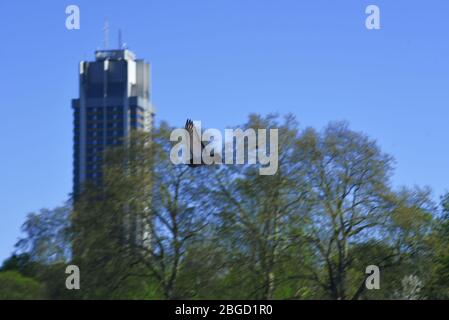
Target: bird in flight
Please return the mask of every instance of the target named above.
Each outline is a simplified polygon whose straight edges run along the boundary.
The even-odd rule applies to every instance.
[[[200,135],[197,130],[192,120],[191,119],[187,119],[186,121],[185,128],[189,134],[190,140],[190,148],[189,152],[190,156],[189,159],[188,166],[192,167],[196,167],[205,165],[202,158],[202,153],[205,146],[202,140]],[[201,160],[195,162],[201,162],[199,163],[194,163],[194,159],[198,159],[196,154],[195,156],[193,151],[193,147],[194,143],[198,145],[198,142],[201,147],[199,156]],[[211,157],[215,158],[216,154],[215,156],[213,149],[210,155],[211,155]]]

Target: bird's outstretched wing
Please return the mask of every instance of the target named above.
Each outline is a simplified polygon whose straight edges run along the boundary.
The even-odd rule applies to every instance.
[[[203,142],[202,141],[192,120],[191,119],[187,119],[185,126],[185,128],[189,133],[191,141],[192,143],[194,140],[197,144],[199,140],[200,144],[201,142],[201,149],[203,149],[205,147]],[[192,145],[193,146],[191,142],[191,149],[192,149]]]
[[[196,143],[200,142],[201,148],[201,153],[205,146],[201,140],[200,136],[197,131],[196,127],[195,127],[193,122],[190,118],[186,120],[185,129],[188,131],[190,139],[190,148],[189,152],[190,156],[188,165],[192,167],[195,167],[200,166],[204,164],[201,160],[201,164],[194,164],[193,162],[193,158],[194,154],[193,151],[193,147],[194,143]]]
[[[201,157],[201,163],[199,164],[194,164],[193,161],[193,155],[194,157],[193,148],[193,144],[199,142],[201,146],[201,149],[200,158],[205,147],[200,135],[197,130],[192,120],[190,119],[186,119],[185,129],[188,131],[190,139],[190,151],[189,149],[190,156],[188,165],[192,167],[196,167],[199,166],[204,165],[204,163]],[[219,163],[221,160],[220,156],[212,151],[211,156],[217,158]]]

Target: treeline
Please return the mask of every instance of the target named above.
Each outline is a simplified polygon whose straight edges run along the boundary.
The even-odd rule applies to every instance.
[[[167,123],[162,123],[149,135],[135,132],[126,146],[116,147],[105,154],[101,188],[95,184],[87,185],[75,204],[30,214],[23,226],[25,237],[17,243],[17,253],[4,263],[0,273],[0,298],[85,299],[394,299],[449,299],[449,194],[442,196],[440,203],[434,203],[430,189],[417,187],[396,189],[392,187],[393,158],[381,151],[376,142],[362,133],[351,131],[345,123],[331,123],[320,132],[310,128],[301,131],[293,115],[287,117],[250,115],[249,120],[240,128],[279,128],[279,169],[274,176],[259,175],[259,165],[216,165],[193,168],[183,165],[173,165],[168,157],[173,143],[168,140],[172,129]],[[81,289],[70,291],[65,288],[65,267],[71,263],[79,266],[81,273]],[[366,269],[371,264],[380,268],[380,289],[368,290],[365,285]]]

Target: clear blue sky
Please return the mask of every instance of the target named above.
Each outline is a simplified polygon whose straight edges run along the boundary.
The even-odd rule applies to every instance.
[[[4,1],[0,3],[0,94],[1,98],[0,147],[0,261],[10,255],[26,214],[42,207],[52,207],[62,204],[71,190],[72,168],[72,114],[69,101],[78,95],[78,61],[93,59],[94,50],[102,46],[104,18],[109,18],[111,46],[116,46],[118,28],[122,28],[124,40],[136,54],[152,63],[153,101],[157,109],[157,118],[181,126],[187,117],[203,121],[203,127],[222,128],[244,122],[250,112],[294,112],[303,126],[323,127],[330,120],[348,120],[353,129],[362,130],[377,140],[384,150],[397,158],[394,185],[430,185],[435,191],[435,198],[449,188],[449,0],[373,0],[369,1],[355,0],[326,1],[322,0],[204,0],[176,1],[172,0],[112,1]],[[381,31],[370,31],[365,28],[365,7],[370,4],[379,5],[381,12]],[[76,3],[81,9],[81,29],[69,31],[65,28],[65,6]]]

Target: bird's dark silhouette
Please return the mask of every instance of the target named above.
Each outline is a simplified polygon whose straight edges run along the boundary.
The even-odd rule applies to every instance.
[[[190,142],[189,159],[188,166],[193,167],[197,167],[205,165],[202,158],[202,153],[205,146],[201,138],[200,134],[197,130],[192,120],[187,118],[186,122],[185,127],[189,134]],[[200,150],[201,151],[199,155],[194,155],[193,148],[194,143],[198,144],[199,143],[201,147]],[[200,163],[194,163],[194,156],[196,160],[199,157],[201,159]],[[211,157],[215,157],[214,151],[212,149],[211,156]]]
[[[189,159],[188,166],[192,167],[196,167],[204,165],[201,155],[204,148],[204,144],[201,140],[200,136],[197,131],[196,127],[195,127],[193,122],[190,118],[186,120],[185,129],[187,130],[189,134],[190,142]],[[201,146],[201,152],[199,156],[200,158],[201,156],[201,163],[199,163],[195,164],[193,160],[194,160],[194,156],[193,147],[194,143],[198,143],[199,142]]]

